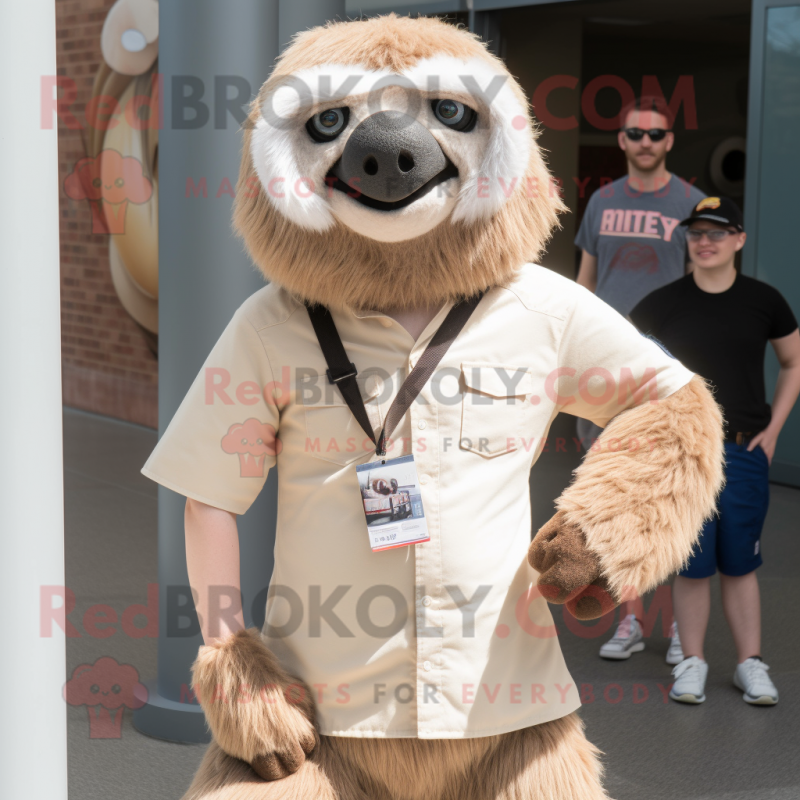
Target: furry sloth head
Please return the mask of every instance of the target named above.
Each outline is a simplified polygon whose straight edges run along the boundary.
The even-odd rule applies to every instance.
[[[246,125],[234,211],[234,227],[263,274],[300,298],[333,306],[366,309],[405,308],[456,300],[512,279],[521,264],[537,260],[564,206],[553,186],[536,140],[527,98],[500,59],[491,54],[475,35],[434,18],[411,19],[393,14],[360,21],[338,22],[298,33],[251,105]]]

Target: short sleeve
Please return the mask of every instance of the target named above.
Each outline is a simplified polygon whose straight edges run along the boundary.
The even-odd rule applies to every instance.
[[[575,245],[593,256],[597,256],[597,245],[598,231],[595,219],[596,215],[595,210],[595,193],[590,198],[583,215],[579,229],[575,239]]]
[[[571,315],[566,323],[559,350],[556,402],[559,410],[588,419],[603,428],[617,414],[632,407],[664,399],[688,383],[694,374],[651,338],[640,333],[627,319],[583,287],[576,286],[577,298]]]
[[[775,339],[784,337],[792,333],[798,328],[798,324],[794,314],[788,303],[779,291],[774,290],[774,296],[770,302],[771,315],[770,324],[769,339]]]
[[[163,435],[141,471],[146,476],[177,493],[236,514],[244,514],[260,493],[270,468],[275,465],[280,446],[278,437],[279,415],[275,392],[277,387],[260,335],[240,308],[222,333]]]

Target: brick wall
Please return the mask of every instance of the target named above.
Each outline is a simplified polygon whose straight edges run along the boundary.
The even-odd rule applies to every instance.
[[[80,131],[70,129],[60,119],[58,124],[60,191],[62,358],[64,404],[152,427],[157,427],[157,361],[148,348],[144,334],[123,308],[115,292],[109,269],[108,234],[92,234],[92,216],[88,201],[71,200],[64,192],[64,180],[84,154]],[[93,81],[101,59],[100,36],[105,16],[115,0],[56,0],[57,75],[75,80],[77,99],[71,109],[82,125],[86,126],[85,103],[91,96]]]

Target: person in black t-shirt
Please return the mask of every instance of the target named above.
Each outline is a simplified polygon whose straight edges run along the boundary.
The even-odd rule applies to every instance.
[[[782,295],[773,287],[735,271],[734,254],[744,246],[746,238],[739,209],[729,198],[709,197],[700,201],[686,221],[688,254],[694,268],[690,274],[649,294],[630,312],[630,318],[643,334],[654,336],[673,356],[712,383],[726,422],[726,484],[718,499],[718,514],[704,525],[696,552],[675,579],[673,590],[674,608],[684,659],[673,670],[675,681],[669,696],[681,702],[702,703],[708,667],[703,657],[703,644],[710,611],[710,578],[719,568],[723,606],[737,646],[738,662],[733,680],[748,703],[775,704],[779,695],[761,658],[759,589],[755,570],[762,564],[760,537],[769,502],[768,470],[781,429],[800,392],[800,334],[795,316]],[[781,366],[772,407],[767,403],[763,374],[766,343],[771,342]]]

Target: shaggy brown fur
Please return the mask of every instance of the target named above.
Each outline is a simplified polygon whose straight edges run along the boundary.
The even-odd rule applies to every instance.
[[[297,771],[318,741],[313,700],[309,689],[300,681],[288,675],[263,643],[256,628],[239,631],[223,640],[201,648],[192,669],[192,684],[215,740],[227,753],[252,765],[253,769],[265,780],[277,780]]]
[[[565,520],[565,512],[559,511],[539,531],[530,546],[528,556],[530,564],[541,573],[537,583],[546,599],[553,604],[566,604],[569,611],[580,620],[594,619],[614,609],[620,601],[611,590],[607,579],[601,573],[601,565],[598,556],[587,548],[585,536],[578,526]]]
[[[703,378],[695,375],[687,385],[659,402],[630,409],[613,418],[599,438],[597,450],[591,449],[575,472],[575,480],[558,498],[555,524],[569,539],[559,553],[564,561],[544,579],[550,585],[562,578],[560,601],[577,589],[582,578],[588,584],[595,582],[590,559],[575,537],[575,530],[582,532],[588,551],[594,556],[614,602],[637,596],[654,587],[687,562],[705,520],[715,513],[715,500],[724,483],[724,454],[721,412]],[[538,539],[553,539],[553,526],[549,524],[538,533],[530,550],[538,561],[546,548]],[[597,616],[602,612],[591,599],[578,611],[580,597],[571,596],[567,607],[583,615]],[[638,448],[624,449],[619,443],[640,442]]]
[[[337,221],[333,228],[321,233],[308,231],[288,220],[270,203],[258,179],[250,154],[250,138],[265,98],[286,75],[303,68],[333,62],[374,69],[404,69],[431,55],[442,54],[465,58],[479,57],[493,63],[498,71],[508,73],[502,61],[491,54],[476,36],[436,18],[414,19],[389,15],[355,22],[334,23],[299,34],[280,59],[273,73],[252,103],[244,132],[241,164],[234,205],[234,228],[244,241],[249,254],[268,279],[274,280],[300,298],[330,305],[348,305],[354,308],[413,307],[424,296],[431,305],[456,300],[510,280],[523,263],[537,261],[565,205],[551,188],[550,176],[539,149],[534,142],[526,175],[501,210],[491,218],[468,226],[447,220],[422,237],[395,243],[384,243],[361,236]],[[530,105],[518,84],[509,76],[514,92],[530,116]]]
[[[584,738],[582,724],[576,714],[510,733],[480,738],[431,740],[317,736],[311,693],[295,694],[303,684],[283,671],[252,629],[200,650],[192,678],[214,738],[184,800],[581,800],[603,800],[599,751]],[[336,23],[298,35],[253,103],[245,129],[241,166],[234,211],[234,226],[263,274],[302,299],[361,308],[405,308],[441,304],[511,280],[523,262],[536,261],[565,206],[549,188],[549,174],[537,145],[533,144],[525,180],[492,218],[468,226],[446,220],[431,232],[413,240],[386,244],[365,238],[338,222],[325,233],[313,233],[287,220],[268,200],[250,157],[251,134],[265,99],[284,75],[329,62],[373,69],[403,70],[435,54],[485,59],[502,72],[506,68],[472,35],[434,19],[411,20],[390,15],[353,23]],[[658,583],[687,558],[703,519],[711,513],[722,479],[721,414],[700,378],[656,405],[637,407],[614,418],[600,438],[600,446],[615,437],[655,442],[635,453],[602,447],[586,457],[573,482],[558,501],[559,514],[540,533],[531,558],[542,567],[542,582],[578,616],[596,611],[583,584],[610,590],[613,600],[621,599],[626,586],[639,593]],[[530,117],[529,104],[516,82],[512,88]],[[236,702],[244,692],[252,702]]]
[[[310,67],[330,63],[359,65],[374,70],[402,71],[412,67],[421,60],[437,56],[447,56],[466,59],[473,57],[483,58],[496,65],[499,70],[506,71],[504,63],[490,52],[478,36],[462,27],[447,23],[436,17],[421,17],[416,19],[390,14],[349,22],[334,22],[297,33],[277,63],[273,75],[267,83],[268,87],[274,85],[280,78]],[[519,96],[524,99],[524,93],[519,88]]]
[[[243,762],[228,755],[213,741],[209,748],[184,800],[607,800],[600,783],[602,771],[598,749],[586,740],[580,718],[574,713],[560,719],[498,736],[453,740],[379,739],[322,736],[320,746],[296,773],[280,781],[264,782]]]

